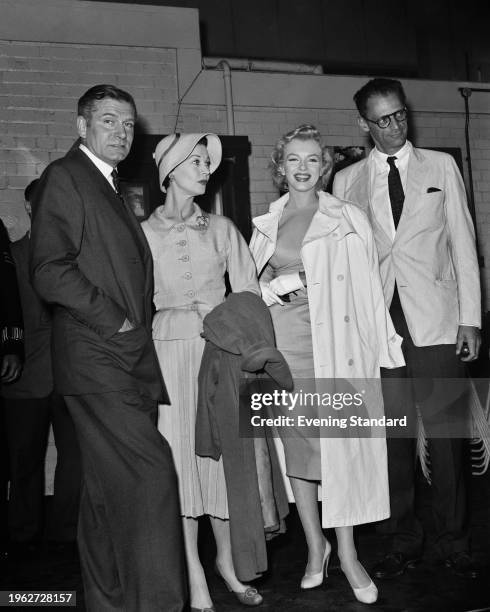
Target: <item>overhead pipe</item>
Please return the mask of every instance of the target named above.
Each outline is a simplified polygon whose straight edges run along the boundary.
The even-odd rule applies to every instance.
[[[228,135],[235,135],[234,109],[233,108],[232,81],[231,68],[227,60],[221,60],[216,67],[223,69],[223,77],[225,89],[225,101],[227,117]]]
[[[259,72],[274,72],[303,74],[323,74],[323,67],[319,64],[311,64],[287,62],[244,59],[236,58],[224,58],[204,57],[202,63],[205,68],[218,68],[223,61],[227,63],[232,70],[250,71]]]
[[[282,62],[229,58],[218,58],[202,57],[202,68],[222,69],[225,88],[225,100],[227,116],[228,134],[235,135],[234,111],[232,89],[232,69],[245,71],[264,72],[277,72],[303,74],[323,74],[323,70],[321,65],[313,65],[298,63]]]

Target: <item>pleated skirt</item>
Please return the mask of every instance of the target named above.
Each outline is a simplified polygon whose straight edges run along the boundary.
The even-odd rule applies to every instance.
[[[281,352],[289,365],[293,378],[296,392],[301,385],[301,379],[314,379],[314,368],[310,318],[308,301],[306,289],[289,294],[291,301],[280,305],[274,305],[270,307],[270,311],[273,323],[277,347]],[[281,437],[285,452],[286,470],[288,476],[309,480],[321,481],[320,448],[320,441],[318,437],[306,438],[303,433],[293,427],[287,427],[287,434]],[[286,411],[285,416],[291,416]],[[280,434],[285,432],[280,428]]]
[[[224,519],[229,519],[227,496],[222,458],[218,461],[207,457],[200,457],[195,454],[195,427],[198,392],[198,375],[205,342],[200,336],[192,339],[178,340],[155,340],[155,346],[160,365],[170,398],[171,405],[159,405],[158,428],[171,447],[178,477],[181,508],[181,515],[187,517],[197,517],[205,514]]]

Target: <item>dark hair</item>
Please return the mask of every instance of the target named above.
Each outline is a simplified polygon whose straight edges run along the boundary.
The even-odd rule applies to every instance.
[[[39,182],[39,179],[34,179],[34,180],[30,182],[24,191],[24,198],[26,202],[31,202],[34,198],[36,189]]]
[[[96,103],[96,102],[106,98],[111,98],[120,101],[128,102],[133,108],[135,118],[137,114],[136,107],[133,97],[127,92],[112,85],[106,84],[103,84],[94,86],[85,92],[78,101],[78,115],[83,117],[89,122]]]
[[[353,98],[359,113],[363,117],[365,116],[367,107],[368,100],[373,96],[386,96],[392,94],[397,95],[404,107],[406,104],[406,96],[402,85],[400,81],[394,79],[380,78],[374,78],[369,81],[360,89],[356,92]]]
[[[276,187],[282,192],[287,190],[287,182],[282,169],[284,158],[284,152],[286,145],[295,139],[304,140],[313,140],[317,142],[321,148],[322,158],[322,169],[320,178],[323,190],[327,186],[333,165],[333,161],[327,147],[322,145],[321,136],[316,127],[310,124],[303,124],[283,135],[277,142],[271,155],[271,168],[273,181]]]

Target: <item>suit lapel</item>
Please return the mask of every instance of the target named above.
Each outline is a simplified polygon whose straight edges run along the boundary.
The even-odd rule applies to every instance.
[[[90,178],[100,189],[102,195],[115,213],[126,226],[132,235],[141,258],[141,262],[144,269],[145,279],[145,292],[150,298],[145,300],[145,315],[147,321],[151,321],[151,297],[153,288],[153,264],[150,250],[146,238],[139,222],[130,208],[116,193],[104,176],[92,162],[79,148],[70,151],[67,155],[72,155],[88,174]]]
[[[370,176],[368,160],[363,160],[359,165],[357,171],[352,178],[351,184],[346,190],[346,199],[354,202],[368,214],[371,207],[370,184]]]
[[[413,148],[413,152],[410,158],[408,168],[405,198],[402,212],[395,236],[394,241],[396,241],[399,235],[403,235],[403,229],[406,221],[412,209],[423,192],[426,181],[426,177],[429,170],[428,164],[423,156],[417,149]]]
[[[410,211],[410,209],[419,198],[423,190],[429,168],[423,156],[415,147],[413,150],[413,155],[410,157],[408,169],[406,191],[403,210],[399,225],[403,222],[404,210]]]
[[[107,180],[102,173],[89,158],[88,156],[79,149],[72,151],[72,154],[77,160],[91,176],[92,181],[98,186],[101,192],[118,216],[123,220],[127,221],[127,217],[125,209],[122,206],[119,198]]]
[[[141,256],[145,263],[150,254],[149,248],[139,222],[130,208],[123,199],[119,197],[102,173],[88,157],[79,148],[71,152],[91,176],[92,180],[99,186],[101,191],[114,211],[129,228],[134,237]]]
[[[384,229],[377,219],[372,203],[371,190],[371,164],[375,163],[372,158],[373,152],[371,152],[367,159],[359,163],[359,169],[356,176],[352,182],[352,186],[347,193],[347,199],[356,202],[366,213],[379,241],[385,242],[391,246],[392,240],[386,233]]]
[[[148,299],[145,299],[145,321],[151,321],[152,317],[151,309],[153,292],[153,261],[150,249],[140,223],[129,206],[123,198],[118,196],[104,177],[102,177],[107,185],[110,193],[110,199],[111,203],[129,228],[133,236],[141,258],[145,274],[145,293]]]

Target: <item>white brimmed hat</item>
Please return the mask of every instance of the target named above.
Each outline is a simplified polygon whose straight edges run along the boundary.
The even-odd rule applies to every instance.
[[[166,191],[163,183],[168,175],[180,164],[188,158],[200,140],[206,137],[207,141],[207,148],[210,160],[210,173],[213,173],[219,165],[222,157],[222,147],[220,139],[216,134],[210,133],[195,133],[181,134],[175,133],[167,136],[160,141],[157,145],[153,155],[159,172],[159,179],[161,190]]]

